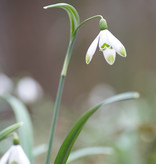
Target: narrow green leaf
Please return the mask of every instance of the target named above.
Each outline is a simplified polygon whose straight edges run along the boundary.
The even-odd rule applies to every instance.
[[[7,102],[8,102],[14,112],[17,122],[23,122],[24,124],[19,130],[19,132],[20,142],[24,150],[31,162],[32,164],[32,156],[33,158],[32,154],[33,138],[33,133],[31,120],[27,109],[26,108],[23,103],[16,98],[10,95],[5,95],[7,96],[0,96],[3,99]]]
[[[79,15],[77,11],[73,6],[66,3],[56,3],[58,4],[49,5],[44,7],[44,9],[55,8],[61,8],[65,10],[68,14],[70,21],[71,32],[69,33],[71,33],[70,36],[72,37],[76,28],[77,28],[80,22],[80,20]]]
[[[85,148],[78,150],[75,151],[71,153],[68,159],[67,163],[72,162],[76,160],[87,156],[96,155],[102,154],[103,155],[111,155],[113,153],[113,149],[109,147],[88,147],[90,148]]]
[[[13,132],[17,129],[23,125],[23,122],[19,122],[19,123],[14,124],[6,128],[0,132],[0,141],[4,139]]]
[[[75,124],[71,130],[68,134],[60,148],[56,158],[54,164],[66,164],[66,162],[68,158],[72,148],[83,127],[87,121],[92,115],[93,114],[102,106],[106,104],[107,104],[123,100],[126,100],[134,98],[138,98],[139,96],[140,95],[136,92],[130,92],[126,93],[123,93],[112,97],[105,100],[99,104],[92,108],[82,116],[81,117]]]

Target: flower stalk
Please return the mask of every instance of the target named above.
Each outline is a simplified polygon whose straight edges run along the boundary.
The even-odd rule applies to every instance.
[[[50,158],[52,154],[52,149],[54,136],[56,124],[59,112],[60,104],[63,91],[63,89],[65,78],[66,77],[69,64],[72,52],[72,51],[76,37],[78,31],[80,27],[86,23],[87,22],[95,18],[99,18],[103,19],[104,18],[100,15],[97,15],[89,18],[80,23],[79,16],[75,8],[72,6],[65,3],[57,3],[59,4],[50,5],[43,8],[45,9],[54,8],[56,7],[64,9],[68,14],[70,21],[70,39],[67,51],[64,62],[60,77],[59,85],[58,87],[56,99],[53,112],[51,127],[49,140],[47,156],[46,157],[46,164],[49,164],[50,162]]]

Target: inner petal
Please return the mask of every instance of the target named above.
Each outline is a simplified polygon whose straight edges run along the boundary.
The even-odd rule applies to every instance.
[[[114,63],[115,59],[113,55],[109,55],[108,57],[107,55],[107,61],[110,63]]]
[[[115,62],[116,54],[114,49],[107,48],[105,51],[103,51],[104,58],[106,59],[107,63],[111,65]]]

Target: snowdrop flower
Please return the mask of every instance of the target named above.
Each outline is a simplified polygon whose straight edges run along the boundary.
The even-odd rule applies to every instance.
[[[4,74],[2,73],[0,73],[0,87],[1,85],[0,90],[0,95],[2,95],[10,93],[13,89],[13,84],[10,78]]]
[[[107,29],[107,24],[105,19],[101,19],[99,23],[100,29],[101,30],[97,37],[93,41],[88,49],[86,56],[86,63],[89,64],[92,59],[93,56],[95,52],[98,45],[99,43],[99,48],[101,52],[102,50],[105,60],[106,58],[107,63],[111,65],[115,62],[116,54],[117,52],[120,56],[125,57],[126,57],[126,52],[125,48],[121,42],[108,30]]]
[[[8,151],[4,154],[0,160],[0,164],[30,164],[30,162],[23,150],[21,146],[19,145],[12,145]]]
[[[42,87],[40,85],[37,81],[30,77],[25,77],[23,78],[18,82],[17,89],[16,91],[19,98],[25,103],[30,103],[34,102],[42,97],[43,93]]]

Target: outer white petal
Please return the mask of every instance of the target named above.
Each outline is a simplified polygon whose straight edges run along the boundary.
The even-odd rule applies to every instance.
[[[30,164],[30,162],[25,153],[20,145],[14,145],[14,146],[11,151],[10,153],[9,160],[9,164],[12,164],[12,162],[17,162],[19,164]]]
[[[117,53],[123,57],[126,57],[126,50],[122,43],[109,31],[107,30],[105,30],[107,39],[109,43]]]
[[[91,44],[88,49],[86,55],[86,63],[89,64],[96,50],[98,44],[100,33],[98,35]]]
[[[108,48],[104,51],[103,52],[104,58],[106,59],[107,63],[111,65],[115,62],[116,54],[115,50],[113,49]]]
[[[0,160],[0,164],[7,164],[10,154],[10,153],[12,149],[12,145],[9,150],[4,154]]]
[[[102,52],[103,51],[101,47],[102,47],[104,43],[108,44],[109,46],[109,43],[107,37],[107,30],[102,30],[101,32],[100,30],[99,43],[99,48]]]
[[[21,146],[19,145],[12,145],[8,151],[4,154],[0,161],[0,164],[12,164],[12,162],[17,162],[19,164],[30,164],[30,162],[23,150]]]

